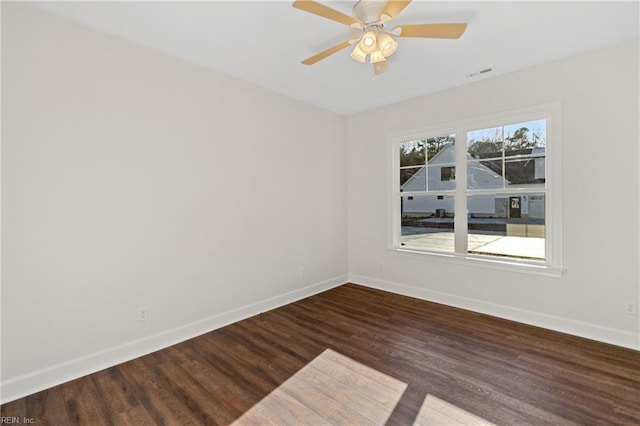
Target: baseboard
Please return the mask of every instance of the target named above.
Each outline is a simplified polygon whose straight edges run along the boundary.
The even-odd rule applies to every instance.
[[[502,318],[577,336],[632,349],[640,350],[640,338],[636,334],[615,329],[608,328],[564,318],[492,303],[411,286],[360,275],[349,275],[349,282],[381,290],[456,307]]]
[[[233,323],[333,288],[347,282],[347,275],[345,274],[306,287],[282,294],[251,304],[247,305],[188,324],[171,329],[114,347],[7,380],[0,385],[1,393],[0,403],[5,403],[43,390],[151,353]]]

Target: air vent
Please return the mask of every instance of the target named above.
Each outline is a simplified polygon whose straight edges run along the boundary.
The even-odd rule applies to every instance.
[[[471,73],[466,75],[467,78],[472,78],[481,75],[481,74],[485,74],[490,72],[493,71],[493,68],[488,68],[475,72]]]

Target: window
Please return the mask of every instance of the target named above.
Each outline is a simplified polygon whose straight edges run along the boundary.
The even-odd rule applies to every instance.
[[[433,255],[464,262],[475,261],[500,267],[514,267],[558,276],[561,270],[561,232],[559,104],[551,104],[446,125],[391,137],[394,175],[392,217],[393,250],[407,253]]]
[[[451,180],[455,180],[455,166],[444,166],[440,168],[441,172],[441,181]]]

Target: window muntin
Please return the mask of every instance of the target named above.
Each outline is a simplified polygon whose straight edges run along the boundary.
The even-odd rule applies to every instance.
[[[420,137],[412,136],[417,141],[439,140],[433,134],[446,134],[454,157],[449,164],[428,161],[437,155],[429,155],[429,149],[425,143],[425,165],[420,170],[422,186],[403,186],[395,198],[397,203],[402,205],[411,197],[415,199],[421,195],[427,196],[431,205],[420,212],[423,216],[421,225],[415,228],[415,218],[409,218],[409,203],[404,211],[396,206],[400,215],[392,214],[397,231],[392,232],[395,248],[410,251],[448,253],[466,259],[495,259],[491,264],[509,265],[516,261],[518,265],[542,265],[554,274],[559,271],[561,248],[560,236],[561,202],[558,196],[550,197],[549,182],[549,154],[546,137],[553,143],[559,143],[559,103],[530,108],[519,113],[501,114],[442,126],[450,130],[446,132],[427,130]],[[553,151],[554,183],[559,182],[559,148]],[[428,243],[436,240],[434,234],[448,232],[449,245]],[[435,203],[439,198],[447,200],[453,209],[436,210]],[[434,228],[431,222],[449,217],[448,228]],[[492,231],[496,241],[501,240],[501,244],[481,244],[483,239],[488,241]],[[556,207],[553,214],[549,213],[550,206]],[[484,197],[485,209],[480,208]],[[450,182],[453,186],[442,187]],[[455,186],[456,181],[463,184]],[[536,267],[533,271],[542,271]],[[402,141],[400,136],[395,141]]]

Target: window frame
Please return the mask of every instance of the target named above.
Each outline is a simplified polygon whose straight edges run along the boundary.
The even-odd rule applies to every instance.
[[[553,102],[474,117],[395,133],[388,136],[388,144],[390,152],[390,190],[388,238],[388,251],[393,254],[416,259],[444,261],[451,263],[530,273],[558,278],[562,276],[563,271],[562,254],[562,173],[561,102]],[[509,193],[527,193],[536,192],[545,194],[545,261],[540,261],[466,253],[467,249],[467,197],[472,195],[505,193],[505,189],[467,189],[467,132],[474,130],[502,126],[509,124],[546,119],[546,176],[544,188],[508,188]],[[401,142],[436,137],[455,133],[456,173],[456,189],[442,191],[400,192],[400,163],[399,146]],[[401,229],[400,200],[402,196],[419,196],[422,195],[454,195],[454,226],[456,253],[408,249],[400,245]]]

